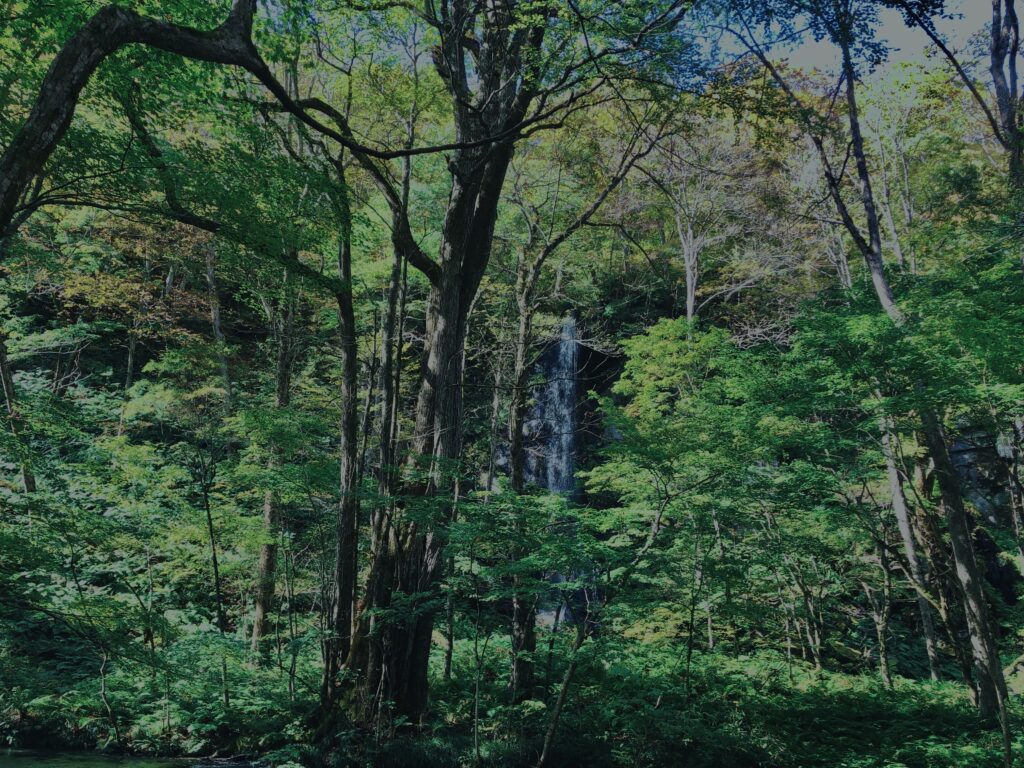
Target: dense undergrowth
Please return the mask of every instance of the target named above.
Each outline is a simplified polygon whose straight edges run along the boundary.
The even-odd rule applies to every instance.
[[[983,768],[1001,766],[1002,744],[998,729],[983,728],[961,685],[897,679],[894,689],[887,689],[872,675],[814,671],[809,664],[767,652],[735,658],[717,654],[696,653],[688,687],[673,648],[635,649],[630,659],[591,660],[584,672],[586,682],[576,690],[551,757],[553,765],[584,765],[605,768],[678,765],[695,768]],[[1,694],[4,739],[9,745],[52,749],[56,747],[158,755],[245,756],[262,765],[380,766],[390,768],[442,768],[474,765],[521,768],[535,764],[547,722],[547,707],[537,701],[481,709],[474,739],[473,696],[477,672],[468,642],[458,643],[452,680],[437,680],[430,719],[419,729],[393,722],[387,733],[376,734],[340,726],[320,744],[313,743],[310,722],[316,698],[300,691],[291,701],[280,669],[247,676],[249,684],[233,688],[231,706],[225,710],[217,684],[200,686],[200,676],[175,684],[169,709],[158,682],[116,672],[107,678],[108,697],[119,721],[120,746],[109,721],[95,715],[96,683],[29,700],[17,685]],[[500,701],[502,690],[496,669],[481,669],[481,698]],[[1015,754],[1024,756],[1024,711],[1014,703]],[[194,648],[188,664],[198,660]]]

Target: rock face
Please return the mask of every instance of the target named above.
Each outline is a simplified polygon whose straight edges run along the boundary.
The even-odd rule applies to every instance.
[[[955,441],[949,451],[963,482],[965,498],[973,505],[986,523],[1010,527],[1012,510],[1007,481],[1007,462],[1012,460],[1011,447],[985,432],[966,432]]]
[[[999,548],[991,536],[1016,536],[1020,524],[1009,489],[1013,481],[1014,448],[1009,441],[986,432],[964,430],[950,448],[951,457],[962,481],[965,499],[976,509],[980,525],[974,528],[974,543],[978,557],[984,562],[986,579],[998,592],[1008,606],[1018,602],[1017,587],[1021,581],[1021,568],[1024,563],[1014,563],[1001,559],[998,554]]]

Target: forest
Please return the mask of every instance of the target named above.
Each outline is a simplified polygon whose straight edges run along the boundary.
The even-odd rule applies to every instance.
[[[1024,104],[1016,0],[112,0],[0,0],[0,766],[48,765],[29,756],[64,750],[127,767],[229,757],[267,768],[445,767],[1000,768],[1024,764]]]

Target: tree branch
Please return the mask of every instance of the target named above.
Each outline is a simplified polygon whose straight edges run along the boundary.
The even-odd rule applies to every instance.
[[[929,20],[924,18],[914,10],[911,3],[904,0],[898,0],[898,5],[907,19],[923,30],[928,37],[946,58],[954,69],[984,114],[992,130],[994,136],[1004,148],[1009,149],[1010,144],[1001,127],[999,121],[978,89],[976,85],[954,53],[945,43]],[[998,26],[992,30],[993,36],[997,36],[999,32]],[[993,56],[993,67],[998,57]]]

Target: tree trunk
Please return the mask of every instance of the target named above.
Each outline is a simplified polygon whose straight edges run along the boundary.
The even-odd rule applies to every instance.
[[[879,673],[885,688],[891,689],[893,685],[888,647],[889,622],[892,608],[892,580],[887,546],[885,542],[879,541],[876,545],[876,552],[882,573],[882,584],[881,595],[865,581],[861,584],[871,608],[872,617],[876,632]]]
[[[995,639],[983,593],[980,573],[975,556],[958,476],[950,458],[939,418],[929,407],[921,412],[922,430],[929,453],[934,461],[942,505],[950,536],[957,579],[963,594],[964,607],[974,661],[974,668],[978,692],[977,703],[982,717],[989,719],[999,718],[1007,743],[1009,738],[1005,709],[1006,688]],[[907,319],[897,305],[883,269],[881,254],[881,236],[861,130],[855,92],[856,76],[850,52],[852,30],[846,25],[839,36],[841,47],[852,149],[855,160],[869,235],[867,242],[860,236],[861,250],[870,271],[879,303],[896,325],[903,326]]]
[[[210,497],[210,492],[215,476],[216,466],[211,456],[208,462],[200,456],[199,458],[201,493],[210,547],[217,625],[220,634],[223,639],[227,634],[227,616],[224,604],[221,576],[219,566],[217,539]],[[221,675],[222,697],[225,709],[230,708],[230,696],[227,675],[227,661],[222,651],[221,660]]]
[[[888,177],[887,161],[883,143],[879,140],[879,162],[882,196],[881,205],[882,211],[890,236],[892,249],[898,266],[902,271],[905,267],[905,260],[899,232],[892,209],[892,197]]]
[[[511,143],[463,154],[453,179],[440,252],[440,269],[431,290],[427,310],[425,339],[415,417],[415,438],[409,464],[412,479],[407,489],[414,506],[418,497],[453,497],[461,447],[462,363],[469,312],[489,257],[498,200],[512,153]],[[380,610],[401,599],[406,619],[372,628],[372,637],[357,637],[353,642],[357,647],[369,640],[362,683],[364,700],[374,708],[387,701],[395,714],[419,723],[426,709],[428,690],[428,666],[434,619],[440,607],[436,587],[444,568],[443,535],[452,515],[451,507],[429,521],[401,519],[378,532],[383,543],[374,556],[368,583],[366,608]]]
[[[212,332],[217,346],[217,358],[224,389],[224,403],[225,411],[230,412],[232,405],[232,386],[226,353],[226,343],[223,331],[222,324],[218,282],[216,276],[216,253],[215,242],[211,239],[207,246],[206,253],[206,280],[208,289]]]
[[[253,651],[258,653],[261,639],[266,633],[276,587],[277,544],[280,533],[280,514],[279,503],[273,490],[269,489],[264,492],[263,511],[264,540],[261,545],[257,570],[257,577],[251,645]],[[286,409],[290,403],[290,392],[294,361],[293,319],[294,307],[290,306],[279,306],[270,320],[275,327],[276,346],[275,409]],[[268,472],[274,471],[276,449],[271,445],[267,468]]]
[[[380,668],[376,658],[379,650],[374,641],[379,618],[371,609],[385,606],[390,593],[398,544],[392,526],[396,512],[394,496],[399,480],[398,438],[399,434],[402,333],[404,318],[405,282],[407,260],[397,240],[394,246],[381,353],[381,401],[379,455],[378,498],[371,515],[369,552],[370,570],[353,626],[352,639],[345,665],[350,670],[365,677],[370,668]],[[365,715],[372,710],[376,689],[366,681],[355,693],[363,698],[354,708],[356,715]]]
[[[1024,438],[1024,419],[1015,418],[1009,433],[1010,456],[1004,458],[1004,464],[1011,502],[1011,511],[1013,528],[1020,558],[1018,565],[1018,569],[1024,569],[1024,485],[1021,480],[1020,467],[1022,451],[1022,438]]]
[[[842,236],[836,226],[831,225],[824,230],[828,237],[827,254],[830,261],[835,267],[838,280],[841,287],[847,290],[851,289],[853,285],[852,275]]]
[[[912,510],[911,522],[915,540],[922,546],[922,563],[931,563],[931,570],[925,573],[930,591],[937,599],[935,607],[949,641],[964,683],[970,689],[973,700],[977,700],[976,684],[974,680],[972,654],[969,644],[961,587],[954,572],[952,559],[933,514],[919,506]],[[923,499],[930,499],[932,494],[927,490],[931,483],[931,477],[925,478],[920,461],[916,467],[914,484]]]
[[[535,598],[522,594],[520,584],[521,580],[517,577],[514,582],[513,608],[511,638],[512,652],[512,665],[509,683],[509,691],[512,702],[516,703],[532,698],[534,685],[534,661],[533,656],[536,651],[536,620],[537,602]]]
[[[963,594],[963,602],[974,662],[978,709],[983,718],[1005,720],[1006,687],[993,629],[983,589],[981,573],[976,560],[970,528],[957,473],[950,457],[941,425],[934,413],[927,409],[922,414],[922,430],[929,453],[934,461],[942,508],[946,518],[954,558],[955,572]]]
[[[338,259],[342,287],[337,296],[339,315],[339,347],[341,362],[341,404],[339,490],[340,496],[337,520],[334,566],[334,589],[330,601],[329,624],[324,645],[325,668],[320,697],[329,710],[336,698],[337,673],[351,650],[355,615],[359,503],[356,486],[359,452],[357,415],[358,407],[357,357],[358,351],[352,288],[351,212],[344,174],[340,172],[340,193],[337,201],[341,230]]]
[[[1019,198],[1024,192],[1024,133],[1021,126],[1020,95],[1017,91],[1017,63],[1019,52],[1019,24],[1014,0],[992,0],[992,22],[990,28],[990,65],[989,70],[995,94],[995,101],[999,116],[997,137],[1007,150],[1008,178],[1012,193]]]
[[[859,118],[856,96],[856,74],[850,53],[849,29],[840,34],[843,70],[846,86],[846,97],[852,149],[857,170],[861,202],[865,215],[868,232],[867,242],[861,248],[863,257],[869,270],[874,288],[880,304],[884,310],[895,323],[900,324],[904,321],[904,315],[897,305],[884,271],[880,225]]]
[[[928,657],[930,678],[936,682],[939,678],[939,663],[938,650],[931,605],[927,596],[927,582],[926,571],[913,534],[911,522],[901,476],[898,469],[893,445],[891,427],[888,418],[883,416],[879,419],[883,452],[885,458],[887,475],[892,501],[893,509],[908,565],[910,579],[917,593],[917,603]]]
[[[696,317],[696,296],[699,278],[700,248],[696,243],[692,223],[688,221],[684,222],[684,217],[676,202],[674,216],[684,264],[686,301],[685,305],[687,322],[689,327],[688,336],[692,335],[692,326]]]
[[[579,652],[588,636],[588,622],[584,620],[578,623],[576,635],[570,653],[570,659],[563,676],[542,745],[542,750],[535,768],[544,768],[548,762],[562,712],[567,699],[569,689],[579,663]]]
[[[259,653],[261,640],[266,633],[275,593],[276,581],[277,548],[276,539],[268,538],[276,535],[280,524],[274,491],[268,490],[264,492],[263,511],[263,534],[266,539],[260,546],[257,568],[257,580],[255,593],[251,647],[254,653]],[[273,462],[269,461],[267,467],[268,472],[273,470]]]

